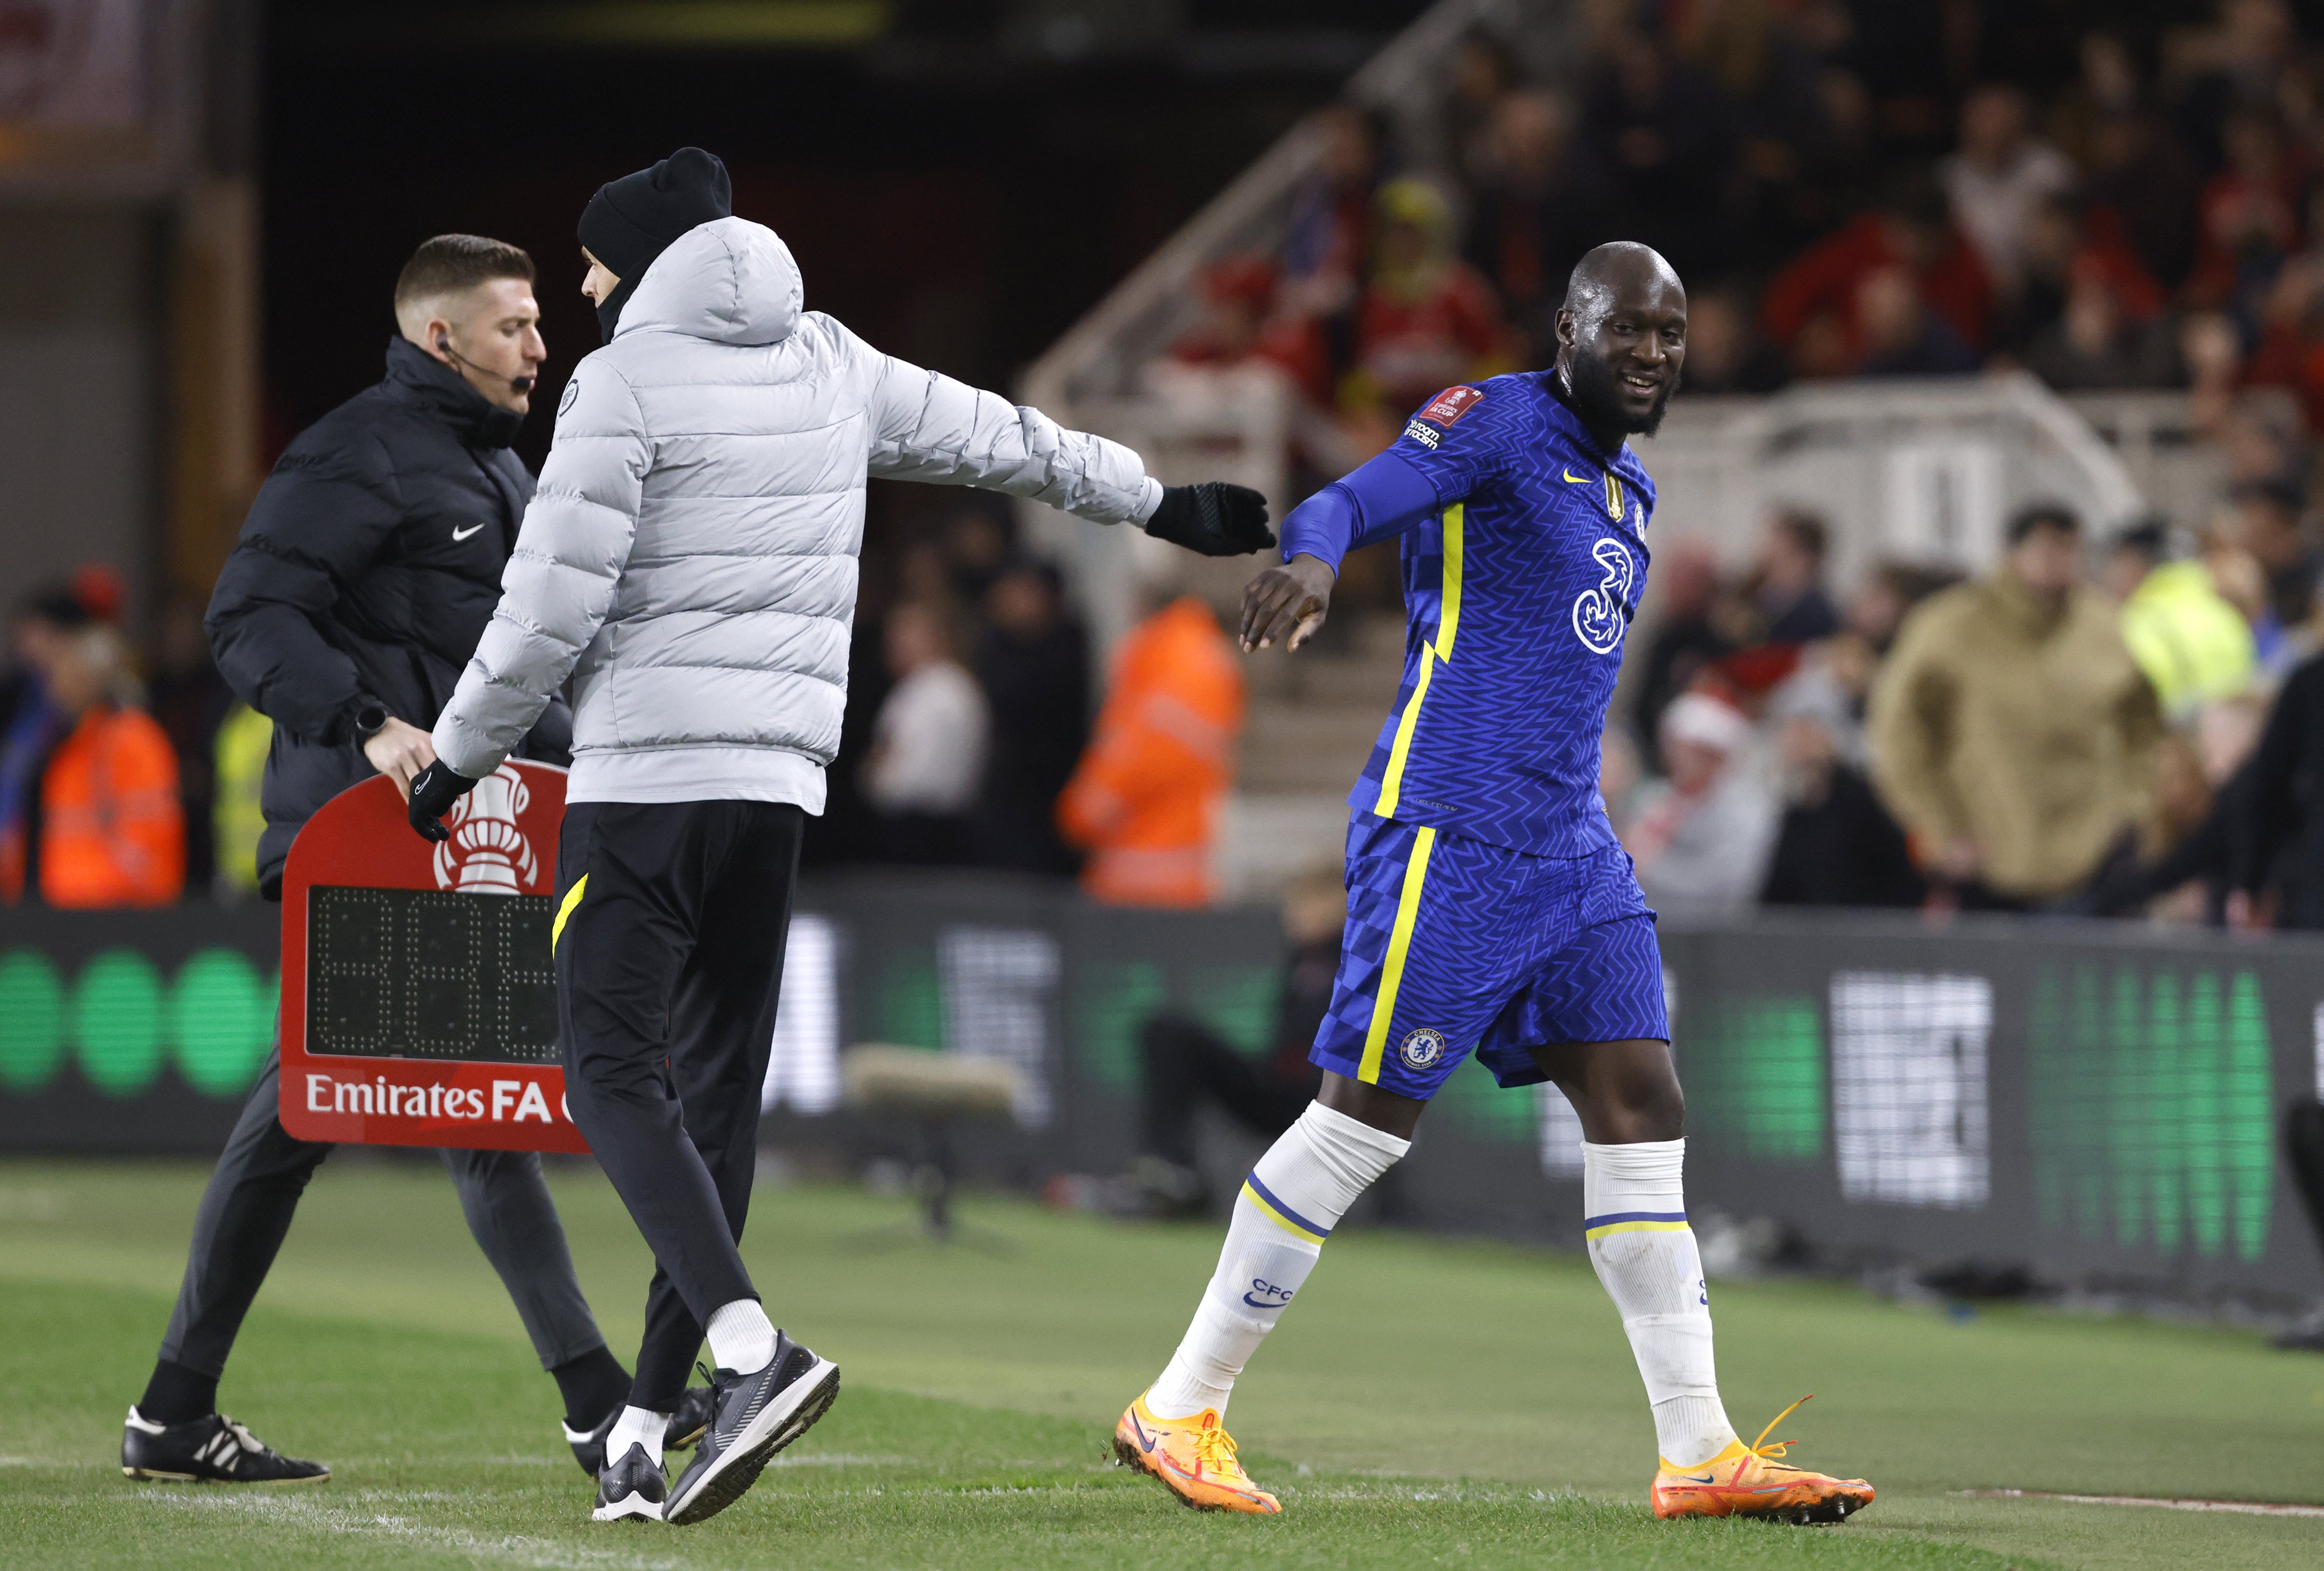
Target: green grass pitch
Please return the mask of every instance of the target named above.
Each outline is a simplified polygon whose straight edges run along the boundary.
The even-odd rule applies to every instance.
[[[1508,1567],[2258,1567],[2324,1566],[2324,1521],[1971,1498],[1955,1492],[1988,1488],[2324,1502],[2324,1358],[2276,1354],[2248,1335],[2013,1309],[1958,1322],[1828,1284],[1782,1282],[1714,1287],[1722,1381],[1733,1416],[1749,1430],[1807,1390],[1818,1398],[1784,1426],[1805,1464],[1871,1477],[1882,1498],[1843,1528],[1654,1522],[1644,1505],[1653,1438],[1626,1343],[1585,1262],[1571,1255],[1363,1232],[1335,1236],[1300,1303],[1241,1383],[1231,1417],[1254,1475],[1286,1501],[1275,1520],[1194,1514],[1102,1458],[1112,1419],[1167,1358],[1213,1261],[1215,1228],[1120,1226],[990,1199],[967,1208],[1020,1244],[1006,1259],[953,1250],[850,1254],[845,1236],[899,1217],[903,1203],[814,1186],[761,1191],[745,1253],[777,1320],[842,1364],[846,1383],[836,1408],[734,1508],[696,1529],[589,1523],[590,1489],[558,1436],[558,1404],[437,1168],[343,1153],[318,1176],[226,1378],[222,1405],[285,1450],[333,1462],[331,1484],[276,1493],[131,1484],[116,1468],[120,1419],[151,1367],[203,1171],[185,1163],[0,1165],[0,1566],[1047,1568]],[[648,1261],[616,1199],[594,1169],[567,1167],[555,1181],[585,1284],[618,1353],[633,1349]]]

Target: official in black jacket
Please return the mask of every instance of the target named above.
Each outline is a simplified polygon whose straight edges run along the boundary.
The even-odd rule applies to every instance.
[[[285,860],[298,828],[337,793],[378,772],[404,787],[435,758],[428,736],[493,612],[534,481],[510,450],[543,358],[530,259],[520,249],[477,236],[445,235],[425,243],[399,277],[385,378],[321,419],[292,443],[257,496],[206,618],[217,663],[232,687],[276,727],[262,792],[267,824],[258,854],[262,890],[278,899]],[[277,1116],[279,1063],[271,1058],[208,1183],[198,1212],[186,1274],[151,1383],[127,1419],[122,1463],[133,1476],[276,1483],[327,1478],[327,1467],[278,1454],[217,1412],[216,1391],[244,1316],[272,1263],[309,1177],[333,1148],[290,1137]],[[567,1440],[593,1475],[631,1378],[606,1347],[580,1290],[535,1153],[444,1151],[472,1231],[508,1288],[539,1355],[565,1397]],[[567,763],[571,723],[555,703],[527,742],[530,757]]]
[[[214,592],[206,621],[217,665],[237,694],[276,725],[262,795],[267,826],[257,852],[261,893],[277,899],[289,846],[305,820],[339,792],[376,772],[395,774],[402,786],[434,757],[427,737],[491,618],[534,480],[511,449],[540,363],[539,331],[519,311],[521,335],[493,368],[464,369],[405,335],[389,340],[385,378],[327,415],[291,443],[257,497]],[[570,714],[555,698],[521,755],[560,765],[569,762]]]

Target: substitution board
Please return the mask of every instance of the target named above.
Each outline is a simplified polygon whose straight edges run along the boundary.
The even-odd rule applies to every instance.
[[[388,777],[377,776],[337,795],[304,825],[289,853],[283,891],[280,1119],[300,1139],[345,1143],[585,1153],[587,1148],[567,1110],[557,1028],[551,938],[555,850],[564,806],[565,770],[513,760],[480,782],[446,817],[450,840],[431,844],[410,830],[403,798]]]

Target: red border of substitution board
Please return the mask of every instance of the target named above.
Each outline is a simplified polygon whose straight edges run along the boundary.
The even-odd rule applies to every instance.
[[[455,837],[441,850],[410,829],[403,798],[389,778],[376,776],[336,795],[305,824],[290,851],[282,893],[280,1118],[288,1132],[301,1139],[337,1143],[586,1153],[588,1149],[566,1108],[562,1067],[451,1060],[309,1054],[306,1043],[309,894],[317,885],[453,892],[463,898],[498,899],[510,893],[550,896],[567,772],[549,765],[512,760],[462,803],[450,819]],[[461,892],[497,885],[501,894]]]

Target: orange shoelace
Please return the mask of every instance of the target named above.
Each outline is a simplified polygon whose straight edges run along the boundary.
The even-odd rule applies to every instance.
[[[1747,1449],[1761,1460],[1778,1461],[1786,1456],[1788,1446],[1796,1442],[1786,1440],[1767,1441],[1768,1435],[1796,1410],[1812,1398],[1814,1393],[1809,1393],[1784,1409],[1766,1426]]]
[[[1248,1479],[1239,1465],[1236,1444],[1222,1428],[1222,1424],[1214,1419],[1197,1430],[1193,1442],[1193,1449],[1197,1461],[1213,1475],[1230,1479]]]

